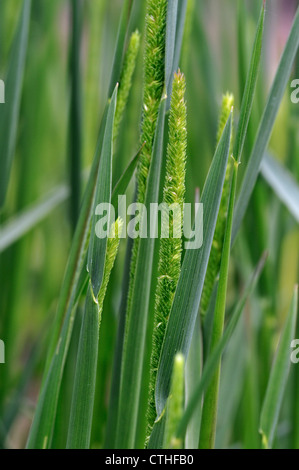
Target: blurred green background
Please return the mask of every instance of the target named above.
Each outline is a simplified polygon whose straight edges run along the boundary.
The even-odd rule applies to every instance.
[[[73,232],[72,205],[67,196],[71,172],[70,165],[69,118],[71,87],[70,54],[72,36],[71,25],[71,3],[67,0],[32,0],[30,32],[19,120],[17,145],[6,202],[0,214],[0,240],[6,226],[22,211],[63,191],[62,201],[51,210],[46,217],[24,236],[0,251],[0,337],[6,344],[6,365],[0,365],[0,424],[7,410],[13,410],[9,432],[2,441],[8,447],[17,448],[24,447],[40,385],[51,326],[54,317]],[[193,202],[195,187],[202,188],[214,152],[219,109],[223,92],[230,91],[235,95],[236,110],[240,110],[240,103],[261,2],[257,0],[244,1],[226,0],[192,0],[187,18],[181,65],[187,80],[188,132],[187,202]],[[298,279],[299,239],[298,224],[260,176],[243,227],[242,236],[234,251],[228,301],[231,305],[238,293],[241,280],[246,280],[250,266],[255,264],[263,250],[269,250],[269,262],[252,307],[258,318],[261,311],[274,349],[276,336],[287,312],[295,283]],[[90,166],[95,148],[99,124],[105,105],[122,2],[118,0],[86,0],[82,2],[80,57],[82,122],[81,157],[82,181],[77,190],[79,198],[84,188],[84,170]],[[296,0],[270,0],[267,5],[266,28],[261,70],[241,171],[250,153],[264,105],[298,4]],[[143,59],[140,51],[131,94],[115,151],[113,177],[115,182],[139,147],[142,94]],[[299,104],[291,104],[289,87],[284,98],[270,144],[271,153],[288,167],[295,179],[299,182]],[[104,319],[100,355],[103,370],[103,397],[107,397],[117,314],[120,298],[125,246],[122,245],[113,275],[113,295],[108,293],[105,303],[109,321]],[[249,361],[243,363],[242,372],[246,378],[235,401],[235,433],[221,442],[230,445],[241,440],[249,445],[251,435],[240,418],[250,404],[245,395],[252,386],[250,368],[254,361],[268,361],[263,352],[263,328],[259,326],[259,334],[253,339],[261,342],[261,347],[253,348],[261,357],[251,357],[252,325],[247,325]],[[0,0],[0,78],[5,78],[14,33],[21,7],[20,0]],[[135,2],[130,29],[144,31],[145,0]],[[289,445],[290,433],[286,412],[285,426],[281,427],[281,445]],[[299,55],[291,78],[299,78]],[[293,388],[294,399],[299,398],[299,388]],[[259,377],[262,385],[258,394],[263,392],[263,377]],[[251,322],[248,310],[245,320]],[[132,183],[129,191],[132,196],[134,188]]]

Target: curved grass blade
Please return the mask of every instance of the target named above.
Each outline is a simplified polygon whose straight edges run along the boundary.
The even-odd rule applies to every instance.
[[[204,208],[203,224],[204,236],[204,243],[202,247],[194,250],[190,249],[186,251],[179,280],[176,291],[166,331],[166,335],[162,348],[161,356],[156,385],[156,407],[158,416],[163,412],[169,392],[170,382],[174,358],[177,352],[181,352],[187,357],[190,345],[198,311],[205,276],[215,228],[226,170],[230,144],[232,115],[230,115],[222,136],[216,151],[204,189],[201,201]]]
[[[88,184],[79,220],[72,247],[57,315],[57,318],[54,325],[54,330],[49,350],[48,363],[44,382],[27,443],[27,448],[47,448],[51,446],[52,435],[54,426],[60,387],[65,363],[72,332],[73,325],[76,306],[74,301],[77,295],[77,286],[80,276],[85,258],[85,253],[87,249],[87,243],[90,226],[90,219],[95,195],[97,170],[102,143],[104,148],[109,150],[109,144],[103,145],[104,133],[108,139],[112,132],[105,133],[105,127],[113,128],[113,121],[108,122],[108,114],[113,120],[114,114],[109,109],[111,107],[115,108],[116,94],[115,89],[114,99],[110,105],[103,121],[94,161],[90,177],[90,184]],[[61,332],[60,327],[64,312],[65,316]]]
[[[235,140],[234,151],[233,153],[236,160],[240,162],[242,154],[247,131],[252,108],[260,64],[262,45],[264,27],[265,11],[265,4],[264,2],[261,12],[257,28],[250,65],[242,101],[238,126]]]
[[[186,14],[187,10],[188,0],[180,0],[178,6],[177,18],[176,33],[176,39],[174,55],[173,64],[173,71],[178,70],[181,54],[184,34],[185,30]]]
[[[260,124],[256,140],[246,169],[236,207],[236,211],[234,221],[233,236],[234,241],[249,203],[260,169],[261,162],[269,142],[274,124],[285,89],[288,81],[299,44],[299,6],[294,21],[294,22],[277,71],[268,99]]]
[[[89,448],[91,432],[91,425],[93,410],[93,405],[96,382],[96,376],[98,349],[99,329],[99,308],[97,300],[94,298],[91,285],[89,285],[85,305],[85,310],[82,322],[78,351],[75,380],[74,385],[70,420],[67,444],[67,448],[76,449],[82,449]]]
[[[201,375],[203,358],[202,351],[202,343],[200,319],[198,315],[195,326],[191,344],[186,364],[185,394],[185,405],[186,407],[197,384],[197,378]],[[201,418],[201,402],[195,411],[186,431],[185,442],[185,449],[195,449],[198,447]]]
[[[176,435],[182,438],[184,437],[187,427],[197,407],[200,402],[205,391],[209,385],[214,375],[219,363],[219,361],[237,325],[247,300],[248,300],[256,285],[266,260],[266,255],[263,256],[256,269],[242,297],[236,307],[220,341],[208,358],[204,367],[202,375],[199,380],[185,410],[185,412],[180,423],[179,423]]]
[[[290,355],[290,345],[295,336],[296,323],[298,310],[298,285],[295,289],[290,310],[285,324],[272,368],[262,409],[260,423],[260,432],[262,435],[262,441],[264,448],[270,448],[272,447],[279,416],[290,368],[291,364]]]
[[[73,392],[69,426],[67,444],[67,448],[80,449],[89,449],[90,443],[96,385],[98,354],[99,330],[101,323],[103,305],[111,273],[118,250],[120,238],[120,233],[122,229],[122,223],[119,218],[116,222],[113,222],[107,244],[107,250],[101,261],[104,265],[104,274],[98,297],[95,297],[90,283],[85,305],[85,310],[81,327]],[[89,249],[93,249],[92,244]]]
[[[111,96],[121,73],[124,55],[124,51],[128,29],[129,21],[134,0],[124,0],[119,27],[114,58],[112,71],[109,89],[108,95]]]
[[[233,171],[233,177],[231,185],[230,197],[228,211],[222,255],[217,293],[216,303],[211,341],[211,353],[219,342],[223,334],[225,315],[228,278],[232,228],[234,205],[236,191],[238,164],[235,160]],[[221,366],[219,362],[219,365],[205,395],[202,413],[202,421],[200,435],[199,447],[203,449],[208,448],[214,448],[215,444],[215,438],[217,418],[218,402],[220,378],[220,370]]]
[[[177,14],[178,16],[178,0],[168,0],[167,10],[166,31],[166,41],[165,64],[165,84],[168,97],[170,93],[169,87],[171,87],[173,74],[174,57],[176,40]]]
[[[281,201],[286,207],[299,224],[299,185],[288,170],[278,161],[270,156],[269,154],[265,154],[261,167],[261,172],[264,178]]]
[[[73,319],[72,311],[75,301],[78,289],[77,285],[80,278],[86,257],[91,220],[91,212],[95,195],[97,177],[107,117],[108,111],[108,104],[102,119],[98,140],[90,174],[84,195],[77,227],[74,235],[61,291],[56,315],[51,336],[44,375],[45,378],[56,349],[61,331],[63,321],[68,315],[70,320],[70,330],[69,334],[71,335]]]
[[[31,0],[24,0],[19,22],[11,51],[11,58],[5,82],[5,104],[1,105],[0,110],[0,130],[1,134],[0,145],[1,166],[0,175],[0,209],[5,201],[13,158],[15,150],[17,135],[17,128],[24,71],[28,40],[31,5]]]
[[[93,213],[94,215],[98,204],[108,204],[107,223],[107,230],[110,231],[111,219],[110,208],[112,188],[112,158],[113,136],[113,128],[110,123],[114,123],[118,85],[116,85],[107,114],[107,125],[105,131],[101,156],[98,172],[97,188],[94,202]],[[104,271],[104,264],[102,261],[105,257],[107,242],[107,238],[98,238],[96,234],[96,218],[92,216],[92,223],[90,241],[91,250],[89,248],[88,263],[87,268],[90,275],[93,292],[95,298],[97,297],[102,283]]]
[[[146,238],[140,238],[139,243],[136,265],[136,272],[134,286],[132,293],[132,299],[125,345],[123,355],[120,396],[119,401],[119,412],[116,444],[117,448],[134,448],[142,373],[143,357],[143,353],[145,345],[146,329],[147,325],[154,247],[155,239],[148,237]],[[154,143],[145,202],[148,218],[150,215],[150,203],[158,202],[162,160],[165,114],[166,100],[162,99],[160,106]],[[141,230],[142,230],[143,223],[141,219]]]

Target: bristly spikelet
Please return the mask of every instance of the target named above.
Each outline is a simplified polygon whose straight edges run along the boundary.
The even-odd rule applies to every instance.
[[[167,151],[166,173],[163,197],[163,202],[170,206],[177,203],[181,210],[181,218],[177,221],[178,214],[174,215],[170,211],[169,218],[169,238],[161,238],[160,245],[159,265],[158,272],[159,276],[156,293],[154,325],[150,371],[150,377],[149,398],[147,414],[147,437],[148,439],[156,418],[155,395],[155,391],[156,379],[162,345],[177,283],[179,278],[181,266],[182,242],[182,238],[174,238],[173,233],[175,227],[180,223],[180,233],[182,233],[183,213],[183,206],[185,194],[186,149],[187,143],[186,114],[186,104],[184,98],[186,85],[184,76],[180,71],[174,76],[169,122],[169,141]]]
[[[138,172],[138,202],[142,203],[144,202],[148,173],[151,159],[152,147],[154,138],[159,106],[163,91],[164,84],[165,62],[165,45],[166,27],[167,5],[167,0],[148,0],[147,6],[144,69],[144,85],[143,108],[142,139],[142,143],[146,142],[141,155]]]
[[[107,243],[107,248],[105,262],[104,272],[103,279],[100,290],[98,295],[99,313],[99,319],[101,319],[101,315],[106,292],[110,277],[118,251],[120,241],[120,237],[123,225],[123,222],[121,218],[118,218],[112,225],[110,230],[110,234]]]
[[[140,33],[136,30],[131,36],[125,56],[124,63],[121,75],[119,90],[118,95],[117,104],[114,123],[114,131],[113,136],[114,142],[117,138],[118,134],[120,125],[123,118],[125,108],[127,104],[128,99],[132,84],[132,77],[135,69],[137,57],[140,45]]]
[[[166,26],[167,8],[167,0],[147,0],[146,28],[145,39],[144,72],[143,111],[142,134],[141,141],[144,145],[140,156],[137,175],[138,190],[137,193],[137,202],[143,204],[145,200],[147,181],[151,158],[159,107],[161,100],[164,87],[165,69]],[[128,324],[130,316],[132,293],[134,284],[136,264],[139,244],[138,237],[134,242],[131,258],[130,271],[130,279],[127,303],[127,317],[126,324]],[[126,328],[124,342],[126,343]]]
[[[204,319],[208,309],[215,281],[219,271],[226,224],[230,186],[231,172],[233,165],[233,159],[229,157],[225,178],[221,201],[211,250],[201,301],[201,315]],[[228,119],[234,104],[234,97],[232,94],[226,93],[223,97],[217,136],[217,146],[219,142]],[[232,150],[232,139],[231,137],[230,154]]]

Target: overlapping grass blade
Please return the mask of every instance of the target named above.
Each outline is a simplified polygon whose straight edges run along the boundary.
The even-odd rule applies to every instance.
[[[166,335],[162,348],[160,363],[157,377],[156,394],[156,407],[158,416],[163,412],[169,392],[170,381],[175,353],[180,352],[187,356],[191,341],[198,310],[211,247],[218,213],[228,158],[231,133],[231,127],[232,117],[230,116],[215,154],[206,182],[201,201],[204,207],[203,222],[203,246],[198,249],[190,249],[186,251],[179,280],[174,299],[166,331]],[[200,210],[196,216],[200,216]]]
[[[299,183],[295,180],[293,176],[279,161],[268,154],[265,154],[261,167],[261,172],[264,178],[277,196],[286,207],[299,224]]]
[[[0,177],[0,207],[2,207],[5,201],[16,144],[19,112],[23,79],[28,40],[31,5],[31,0],[24,0],[19,22],[13,44],[10,57],[10,62],[5,81],[5,105],[1,105],[0,110],[0,130],[1,134],[0,145],[1,164]]]
[[[266,255],[264,255],[258,265],[242,297],[238,303],[235,309],[220,341],[208,358],[204,367],[202,375],[199,380],[185,410],[185,412],[180,423],[179,424],[177,432],[177,437],[183,437],[194,412],[201,400],[204,392],[209,385],[218,366],[221,357],[227,345],[229,340],[237,325],[247,300],[248,300],[256,285],[266,260]]]
[[[96,191],[93,210],[94,215],[98,204],[107,204],[107,229],[109,233],[111,217],[110,209],[112,186],[112,157],[113,135],[113,127],[111,127],[110,123],[114,123],[114,118],[116,106],[116,101],[118,85],[117,85],[112,97],[107,116],[107,124],[105,131],[101,156],[98,172],[98,179],[96,187]],[[94,296],[97,297],[102,283],[104,271],[104,262],[107,244],[107,238],[98,238],[96,234],[96,218],[93,216],[92,221],[90,241],[90,245],[93,249],[89,249],[88,262],[87,268],[90,275],[93,292]]]
[[[169,94],[169,90],[171,86],[173,75],[174,69],[173,71],[176,36],[177,18],[178,12],[178,0],[168,0],[167,12],[166,29],[166,41],[165,64],[165,84],[168,96]]]
[[[132,293],[131,307],[125,345],[123,352],[123,357],[121,379],[121,385],[119,403],[119,412],[116,444],[118,448],[132,448],[134,447],[142,373],[143,357],[144,352],[149,303],[149,298],[151,287],[151,283],[154,247],[155,239],[149,237],[140,239],[139,244],[136,265],[135,281]],[[166,100],[162,99],[160,106],[153,149],[151,163],[145,200],[145,206],[147,210],[146,218],[140,221],[141,226],[139,231],[142,233],[144,220],[149,227],[147,218],[150,216],[150,203],[158,202],[162,159]]]
[[[236,236],[244,216],[252,194],[260,169],[261,162],[269,142],[274,124],[285,89],[290,76],[292,67],[299,45],[299,6],[294,21],[294,22],[277,71],[259,127],[258,133],[256,139],[246,170],[243,180],[236,208],[233,231],[233,241]]]
[[[51,441],[54,424],[59,393],[64,367],[73,327],[74,317],[76,305],[73,303],[77,294],[77,285],[83,266],[88,239],[90,227],[89,223],[95,196],[97,176],[98,175],[97,166],[101,161],[99,154],[104,154],[104,151],[110,151],[110,144],[103,141],[113,135],[110,131],[105,132],[106,128],[112,129],[114,114],[111,110],[115,107],[116,95],[116,89],[114,95],[114,100],[111,101],[104,119],[102,129],[100,136],[90,177],[91,181],[87,188],[79,220],[72,247],[59,306],[48,357],[48,372],[45,379],[31,428],[28,440],[27,447],[32,448],[46,448],[51,446]],[[66,313],[61,332],[60,327],[64,312]]]
[[[229,203],[227,220],[224,239],[218,286],[211,341],[211,354],[223,335],[225,316],[228,278],[231,240],[234,205],[236,190],[238,164],[235,160],[234,164]],[[200,440],[199,444],[200,448],[214,448],[217,418],[218,403],[220,376],[220,363],[209,386],[206,391],[204,401],[202,413],[202,421],[200,435]]]
[[[124,0],[121,15],[116,45],[114,57],[113,65],[108,94],[111,96],[113,92],[115,86],[120,77],[122,68],[124,55],[124,51],[128,29],[129,22],[132,8],[134,0]]]
[[[187,406],[197,384],[197,381],[202,372],[202,344],[200,318],[198,317],[195,326],[188,357],[186,362],[185,395],[185,406]],[[195,449],[198,447],[201,416],[201,404],[200,402],[187,428],[185,439],[185,449]]]
[[[176,38],[174,55],[173,64],[173,71],[178,70],[180,63],[179,65],[181,55],[183,40],[185,29],[186,14],[188,2],[188,0],[180,0],[178,4],[177,18],[176,31]]]
[[[241,159],[247,131],[253,103],[260,64],[262,45],[264,27],[265,11],[265,4],[263,4],[257,28],[256,33],[249,70],[247,78],[244,92],[241,106],[238,126],[235,141],[233,154],[238,163]]]
[[[272,447],[279,416],[290,368],[291,364],[290,353],[290,345],[295,336],[296,325],[298,306],[298,287],[296,285],[292,302],[281,337],[274,362],[272,368],[270,377],[262,409],[260,423],[260,432],[262,435],[262,440],[264,448],[270,448]]]
[[[110,268],[107,274],[105,260],[110,256],[108,239],[97,239],[95,225],[95,214],[97,205],[103,203],[110,204],[112,191],[112,171],[113,137],[114,120],[116,107],[117,86],[112,96],[107,118],[108,126],[106,126],[99,169],[96,194],[93,213],[92,230],[89,247],[89,260],[95,261],[96,270],[93,270],[91,264],[89,271],[90,283],[86,300],[79,342],[76,370],[67,444],[68,448],[89,448],[91,432],[93,411],[96,383],[99,329],[101,318],[101,314],[106,288],[99,299],[99,294],[103,285],[108,282],[110,275]],[[108,215],[107,230],[110,234],[110,215]],[[114,251],[112,266],[116,255]]]

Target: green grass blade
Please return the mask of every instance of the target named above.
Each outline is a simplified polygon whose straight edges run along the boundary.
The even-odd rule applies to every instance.
[[[299,8],[298,8],[288,40],[281,58],[280,62],[267,102],[260,124],[255,144],[250,157],[243,180],[236,208],[233,232],[233,241],[236,236],[244,216],[252,194],[259,172],[262,159],[267,148],[274,124],[285,89],[290,76],[292,67],[299,45]]]
[[[178,6],[177,18],[176,35],[176,39],[174,55],[173,64],[173,71],[178,70],[180,64],[180,60],[182,48],[183,40],[185,29],[186,14],[188,2],[188,0],[180,0]]]
[[[62,203],[69,197],[70,191],[67,185],[62,185],[53,191],[41,201],[26,209],[1,226],[0,231],[0,253],[4,251],[25,235],[50,214]]]
[[[84,449],[89,448],[90,442],[92,414],[93,414],[93,405],[96,382],[96,376],[98,349],[99,327],[99,308],[97,300],[94,298],[91,285],[89,286],[85,306],[85,310],[82,323],[78,350],[76,370],[71,411],[67,444],[67,448],[76,449]]]
[[[124,195],[126,192],[129,184],[137,167],[138,162],[139,160],[140,154],[142,151],[143,147],[142,145],[138,152],[132,159],[129,163],[127,167],[118,181],[115,185],[113,191],[111,198],[111,203],[112,205],[115,209],[116,213],[116,217],[115,217],[117,220],[117,216],[118,196],[120,195]]]
[[[165,64],[165,84],[167,91],[168,96],[172,84],[173,72],[174,58],[176,39],[177,18],[178,12],[178,0],[168,0],[167,12],[166,29],[166,41]]]
[[[133,244],[133,241],[130,237],[127,244],[123,279],[122,286],[122,296],[119,311],[117,335],[113,363],[111,384],[106,432],[105,441],[105,448],[111,449],[115,449],[116,432],[115,432],[117,425],[119,400],[121,377],[122,354],[125,334],[126,314],[127,297],[129,286],[130,263]]]
[[[102,144],[104,139],[105,129],[109,124],[110,129],[113,125],[108,122],[108,113],[112,119],[114,114],[109,112],[109,107],[107,112],[104,116],[94,160],[81,211],[76,232],[74,237],[68,264],[61,294],[57,313],[57,317],[53,326],[53,331],[48,356],[48,360],[45,374],[45,378],[32,425],[27,444],[27,448],[39,448],[50,447],[55,419],[60,387],[67,354],[72,332],[76,305],[75,304],[75,299],[77,295],[77,286],[82,270],[87,248],[87,242],[90,229],[90,220],[96,189],[96,184]],[[115,107],[116,94],[114,101],[109,105]],[[60,326],[64,317],[64,321],[62,327]],[[107,138],[110,133],[106,132]],[[109,151],[109,144],[106,146]]]
[[[260,432],[262,435],[263,446],[267,449],[272,447],[279,416],[290,368],[291,364],[290,355],[290,345],[295,336],[295,332],[298,306],[298,286],[296,286],[290,310],[285,324],[272,368],[262,409],[260,423]]]
[[[142,374],[143,357],[147,324],[154,248],[155,239],[148,237],[146,238],[140,238],[136,266],[135,280],[132,293],[132,299],[125,345],[123,353],[123,361],[121,379],[121,387],[119,403],[119,415],[116,444],[118,448],[133,448],[135,440],[136,427]],[[145,201],[145,205],[148,210],[151,203],[158,202],[162,159],[166,99],[161,101],[154,144]],[[142,219],[141,221],[141,231],[142,229]],[[149,217],[149,210],[147,216]]]
[[[262,45],[264,27],[265,11],[265,4],[264,2],[261,12],[257,28],[250,65],[242,101],[238,126],[236,136],[233,155],[238,162],[240,162],[242,154],[247,131],[253,103],[260,64]]]
[[[299,183],[294,178],[292,174],[277,160],[272,157],[268,154],[266,154],[263,159],[261,168],[261,172],[264,178],[277,196],[293,216],[298,223],[299,221]]]
[[[112,182],[112,165],[113,143],[113,126],[116,107],[118,84],[113,93],[107,116],[107,123],[105,131],[101,156],[98,174],[97,189],[94,202],[93,215],[94,215],[97,205],[103,203],[111,204]],[[94,296],[97,297],[102,283],[104,271],[104,265],[101,261],[105,256],[107,244],[107,238],[99,239],[96,234],[96,218],[92,217],[92,222],[90,242],[91,249],[89,250],[88,261],[88,270],[90,274]],[[108,226],[107,230],[110,231],[110,219],[111,215],[108,209]]]
[[[197,381],[202,372],[202,343],[200,319],[198,316],[195,326],[191,344],[186,364],[185,393],[185,405],[186,407],[197,384]],[[198,447],[201,418],[201,404],[200,402],[187,428],[185,439],[185,449],[195,449]]]
[[[179,424],[177,432],[177,437],[183,437],[195,410],[200,402],[205,391],[209,385],[213,377],[218,366],[219,361],[237,325],[244,308],[246,302],[252,293],[256,285],[266,260],[266,256],[264,255],[257,267],[242,297],[236,307],[220,341],[214,350],[210,355],[205,364],[202,375],[198,382],[185,410],[185,412],[180,423]]]
[[[31,4],[31,0],[24,0],[19,22],[11,51],[11,58],[5,82],[5,104],[0,105],[0,130],[1,134],[0,145],[1,164],[0,179],[0,208],[4,204],[9,181],[11,168],[16,145],[18,120],[25,63],[27,48],[30,18]]]
[[[203,238],[204,242],[201,248],[193,250],[187,250],[185,256],[168,323],[164,342],[162,348],[160,363],[157,377],[156,394],[156,407],[158,416],[163,412],[169,392],[170,381],[175,353],[180,352],[187,356],[197,315],[213,237],[220,203],[229,151],[231,131],[231,116],[230,116],[215,154],[202,196],[201,202],[204,208],[203,224],[204,228]]]
[[[122,67],[124,55],[124,51],[128,29],[129,21],[132,8],[134,0],[124,0],[122,10],[117,39],[116,47],[115,51],[112,71],[109,89],[109,96],[111,96],[116,85],[116,84],[120,78]]]
[[[97,177],[106,123],[107,120],[108,106],[107,106],[103,116],[97,144],[92,166],[89,177],[84,196],[77,226],[72,243],[69,257],[60,294],[56,316],[54,323],[49,346],[47,358],[47,362],[44,376],[46,374],[58,343],[59,337],[61,331],[63,319],[71,312],[74,304],[74,300],[77,292],[77,284],[83,268],[87,251],[87,243],[90,232],[91,216],[91,212],[95,195]]]
[[[236,191],[238,164],[235,160],[233,171],[233,177],[231,185],[231,189],[225,233],[219,277],[216,304],[214,315],[214,319],[211,342],[211,353],[218,344],[223,334],[226,306],[227,289],[229,269],[230,250],[234,205]],[[220,377],[220,363],[216,372],[205,394],[202,415],[202,423],[201,427],[199,447],[204,449],[207,448],[214,448],[215,444],[215,438],[217,418],[218,401]]]

